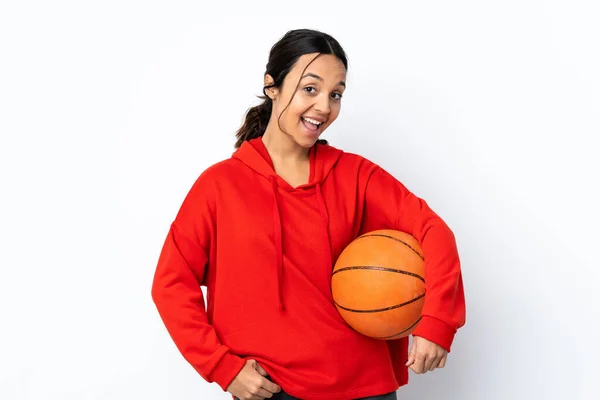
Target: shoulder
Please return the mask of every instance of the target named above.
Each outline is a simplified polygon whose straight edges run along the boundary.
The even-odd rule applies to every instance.
[[[210,165],[203,170],[198,176],[198,180],[204,183],[215,182],[234,176],[240,172],[241,168],[241,163],[237,160],[233,158],[228,158]]]
[[[222,183],[227,181],[234,180],[239,176],[242,168],[240,164],[237,160],[231,158],[227,158],[211,164],[200,172],[192,183],[188,193],[188,197],[202,198],[207,200],[212,199]]]
[[[336,164],[335,168],[342,171],[355,172],[362,174],[370,175],[376,170],[382,168],[372,160],[358,153],[347,151],[337,147],[328,144],[323,147],[329,148],[329,151],[335,152],[339,152],[339,158]]]
[[[369,169],[378,166],[375,162],[368,158],[360,154],[356,153],[348,152],[344,152],[343,155],[344,162],[351,164],[363,169]]]

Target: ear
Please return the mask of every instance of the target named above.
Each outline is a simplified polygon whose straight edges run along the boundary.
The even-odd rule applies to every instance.
[[[275,100],[278,94],[278,89],[275,87],[268,87],[274,84],[274,80],[269,74],[265,74],[264,79],[264,87],[268,88],[264,90],[266,96],[267,95],[271,100]]]

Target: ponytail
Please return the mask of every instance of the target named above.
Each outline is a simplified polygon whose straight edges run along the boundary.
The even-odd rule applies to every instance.
[[[237,140],[235,144],[235,149],[239,148],[244,141],[248,141],[262,136],[265,131],[270,119],[272,111],[272,100],[265,95],[263,103],[249,109],[246,114],[244,123],[236,133]]]

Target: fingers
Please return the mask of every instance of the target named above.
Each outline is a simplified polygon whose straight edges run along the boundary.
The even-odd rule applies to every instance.
[[[267,373],[258,362],[255,362],[254,367],[258,373],[264,377],[266,377],[268,375]]]
[[[446,363],[447,358],[447,354],[446,352],[440,361],[439,366],[438,364],[438,368],[444,368],[444,367]]]
[[[414,364],[415,360],[415,352],[416,350],[413,341],[413,344],[410,349],[407,361],[405,365],[408,367],[412,366]]]
[[[413,370],[417,374],[423,374],[428,371],[432,371],[438,368],[443,368],[446,362],[446,357],[445,352],[436,352],[432,353],[420,351],[416,354],[410,354],[407,361],[406,366]]]
[[[426,360],[426,354],[423,349],[423,346],[420,346],[420,337],[414,337],[412,343],[411,348],[409,352],[409,356],[406,365],[410,367],[415,373],[420,374],[424,372],[424,364]]]
[[[408,367],[414,365],[416,358],[418,340],[414,340],[414,337],[408,353],[408,360],[407,360],[405,365]]]
[[[248,399],[255,400],[260,400],[270,398],[272,398],[274,394],[281,391],[280,387],[264,378],[258,381],[250,387],[248,389]]]
[[[260,399],[271,398],[273,395],[273,393],[266,390],[262,388],[260,388],[253,394],[254,396],[252,397],[257,397]]]
[[[439,363],[440,359],[438,358],[436,358],[430,363],[428,369],[426,366],[426,371],[434,371],[437,367]]]
[[[257,386],[249,388],[247,388],[243,395],[242,395],[236,398],[239,400],[262,400],[268,398],[272,398],[273,394]]]
[[[281,392],[281,388],[276,384],[266,378],[267,372],[261,367],[257,361],[253,360],[248,360],[245,366],[227,390],[240,400],[261,400],[273,398],[274,393]]]
[[[437,368],[441,368],[445,365],[447,354],[446,350],[430,342],[424,342],[419,338],[415,338],[411,347],[406,365],[408,367],[418,374],[423,374],[429,371],[433,371]]]
[[[424,373],[427,370],[423,367],[425,366],[426,356],[424,353],[420,352],[415,355],[415,359],[414,364],[410,367],[415,373],[420,374]]]
[[[431,371],[435,370],[438,366],[441,359],[444,353],[441,349],[437,349],[434,353],[433,355],[428,355],[428,362],[426,365],[426,370]]]
[[[434,364],[435,363],[436,367],[438,362],[439,364],[439,360],[435,354],[434,355],[428,354],[426,357],[423,368],[424,368],[424,373],[428,371],[431,371],[435,369]]]
[[[441,359],[442,354],[437,354],[431,361],[427,369],[428,371],[432,371],[436,369],[438,366]]]
[[[243,397],[236,397],[236,400],[263,400],[266,398],[256,394],[256,395],[249,392],[247,394],[242,396]]]
[[[281,391],[281,388],[276,384],[265,378],[263,378],[263,380],[261,384],[261,387],[268,391],[272,393],[277,393]]]
[[[438,349],[435,360],[432,364],[429,370],[432,371],[437,368],[442,368],[445,364],[447,355],[447,351],[443,349]]]
[[[255,369],[263,378],[261,382],[261,387],[272,393],[277,393],[281,391],[281,388],[276,384],[265,378],[265,377],[269,376],[267,372],[259,363],[255,361],[253,365]]]
[[[269,375],[265,370],[258,362],[254,361],[253,366],[254,368],[263,378],[260,383],[262,388],[266,389],[267,390],[272,393],[276,393],[281,392],[281,388],[276,384],[272,382],[266,378],[265,377]]]

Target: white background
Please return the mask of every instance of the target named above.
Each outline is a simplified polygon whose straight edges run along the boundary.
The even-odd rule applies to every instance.
[[[505,400],[510,399],[593,399],[599,372],[599,181],[600,87],[599,12],[593,1],[455,1],[356,2],[320,1],[278,2],[222,2],[209,6],[197,1],[3,2],[0,8],[0,204],[0,398],[8,400],[161,399],[230,399],[216,384],[205,383],[179,355],[162,325],[149,295],[153,272],[168,226],[193,181],[204,168],[232,154],[235,133],[247,108],[256,103],[270,47],[289,29],[308,27],[327,31],[339,40],[351,59],[341,117],[324,135],[336,147],[362,154],[388,169],[443,216],[455,232],[461,254],[467,300],[467,323],[457,336],[446,368],[421,376],[411,375],[411,383],[399,391],[399,399]]]

